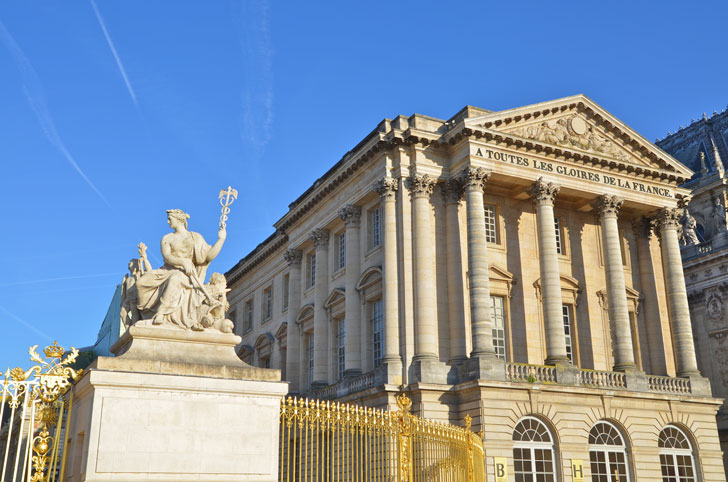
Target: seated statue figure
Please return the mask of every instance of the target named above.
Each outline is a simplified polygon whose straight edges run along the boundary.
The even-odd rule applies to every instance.
[[[168,223],[174,232],[166,234],[161,241],[161,251],[164,262],[162,268],[146,271],[138,277],[135,284],[138,309],[143,320],[151,320],[152,325],[173,325],[183,329],[201,331],[205,328],[201,323],[203,314],[207,314],[218,305],[224,305],[223,301],[212,296],[204,282],[208,266],[219,253],[226,238],[226,231],[224,225],[219,228],[217,241],[211,247],[199,233],[188,231],[187,220],[190,216],[179,209],[167,210]]]

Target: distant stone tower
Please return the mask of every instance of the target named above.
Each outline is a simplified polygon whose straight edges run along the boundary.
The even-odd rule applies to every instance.
[[[714,396],[728,398],[728,235],[726,228],[726,211],[728,196],[728,178],[725,164],[728,160],[728,109],[708,117],[704,113],[702,118],[655,143],[695,172],[693,178],[682,186],[692,190],[692,196],[683,219],[682,246],[682,255],[699,367],[701,372],[710,379]],[[724,455],[724,463],[728,469],[728,406],[725,402],[718,414],[718,425],[721,445]]]

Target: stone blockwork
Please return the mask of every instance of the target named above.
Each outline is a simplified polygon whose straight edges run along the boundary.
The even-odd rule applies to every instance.
[[[276,232],[226,274],[236,332],[244,339],[238,353],[251,364],[281,368],[294,393],[329,399],[352,400],[381,407],[392,405],[392,395],[401,388],[411,394],[421,415],[458,423],[464,414],[493,402],[521,406],[505,420],[493,412],[493,422],[513,429],[521,416],[543,417],[538,404],[523,407],[520,401],[537,387],[554,398],[544,423],[573,419],[588,432],[588,420],[615,419],[635,448],[642,447],[642,423],[649,424],[652,436],[677,418],[663,418],[664,406],[708,420],[716,405],[706,381],[698,372],[675,217],[690,191],[681,187],[694,173],[583,95],[497,112],[467,106],[447,121],[417,114],[384,120],[292,204],[275,226]],[[715,475],[715,430],[692,424],[693,447],[706,480],[725,480]],[[651,439],[639,456],[646,464],[639,478],[659,478],[658,449]],[[585,407],[602,407],[607,399],[619,400],[621,413],[593,409],[585,419]],[[489,416],[485,415],[483,427],[489,440]],[[290,252],[300,253],[300,263],[290,261]],[[633,424],[628,417],[652,417]],[[579,440],[564,442],[574,450]]]

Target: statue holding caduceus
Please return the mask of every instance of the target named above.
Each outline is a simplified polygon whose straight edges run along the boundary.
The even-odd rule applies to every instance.
[[[226,297],[228,290],[224,276],[219,273],[212,273],[209,283],[205,284],[207,268],[219,253],[226,238],[226,224],[231,205],[237,197],[237,191],[230,187],[220,191],[219,197],[222,208],[217,241],[210,246],[199,233],[187,230],[189,215],[178,209],[167,210],[167,220],[173,232],[166,234],[161,241],[161,251],[164,262],[163,266],[157,269],[136,270],[125,279],[122,306],[136,305],[136,311],[122,309],[122,320],[126,327],[134,323],[171,326],[197,331],[218,330],[224,333],[232,333],[233,323],[225,318],[225,313],[229,307]],[[145,249],[140,248],[140,261],[133,266],[148,266]],[[129,312],[138,313],[135,318],[128,316]]]

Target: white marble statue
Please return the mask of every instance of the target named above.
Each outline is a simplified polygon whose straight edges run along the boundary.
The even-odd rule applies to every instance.
[[[129,264],[130,274],[125,277],[122,287],[122,300],[121,317],[125,327],[136,323],[168,326],[197,331],[213,330],[232,334],[233,322],[224,318],[229,306],[226,297],[228,291],[225,278],[221,273],[212,273],[209,284],[205,284],[206,273],[209,265],[219,253],[226,239],[226,222],[230,204],[238,196],[235,190],[229,188],[220,192],[222,210],[217,241],[210,246],[199,233],[187,230],[189,215],[179,209],[167,210],[168,225],[174,230],[161,238],[161,251],[164,263],[160,268],[153,270],[146,256],[146,246],[142,243],[138,246],[140,258],[131,260]]]
[[[713,237],[719,235],[724,234],[728,231],[726,221],[726,209],[722,204],[719,198],[715,197],[713,209],[711,215],[713,222]]]
[[[697,222],[687,209],[685,209],[685,213],[683,221],[682,232],[682,236],[681,238],[684,245],[688,246],[700,244],[700,242],[696,232],[697,226]]]

